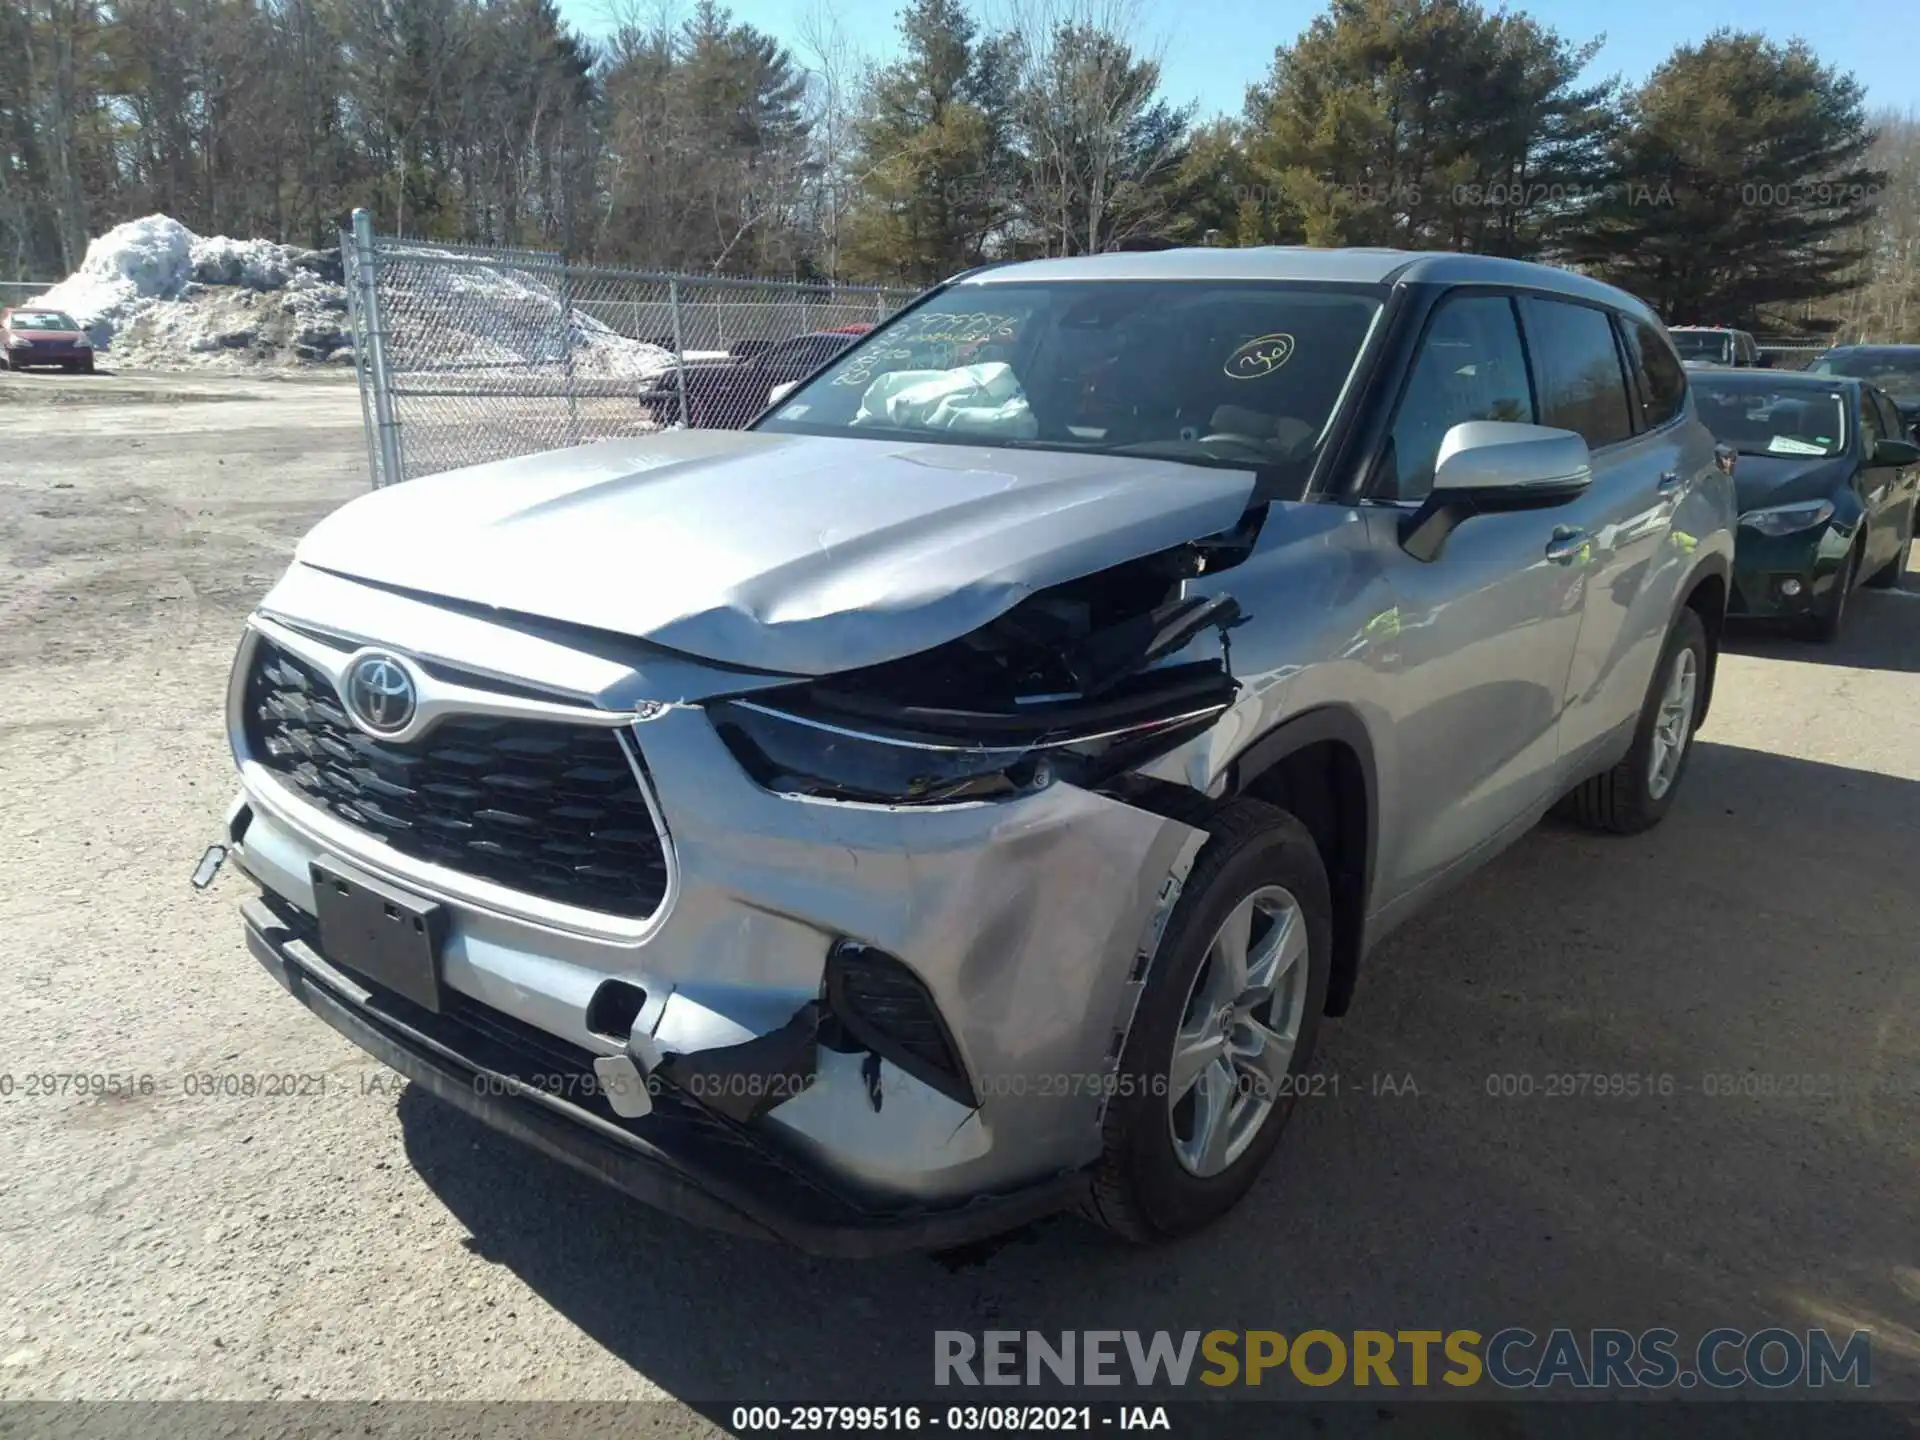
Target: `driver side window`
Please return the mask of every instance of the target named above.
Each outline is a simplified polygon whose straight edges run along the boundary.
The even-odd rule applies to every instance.
[[[1885,431],[1871,397],[1864,388],[1860,391],[1858,417],[1862,432],[1862,452],[1871,459],[1875,445],[1880,439],[1885,438]]]
[[[1453,425],[1474,420],[1533,422],[1534,409],[1523,347],[1512,303],[1506,296],[1460,296],[1443,300],[1430,323],[1401,398],[1375,480],[1374,496],[1382,500],[1419,501],[1430,492],[1439,445]]]

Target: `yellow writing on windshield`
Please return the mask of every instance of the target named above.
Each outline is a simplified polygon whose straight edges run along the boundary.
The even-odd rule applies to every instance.
[[[1296,342],[1292,334],[1274,333],[1257,337],[1242,344],[1228,356],[1223,368],[1226,375],[1238,379],[1254,379],[1270,374],[1286,363],[1294,352]]]

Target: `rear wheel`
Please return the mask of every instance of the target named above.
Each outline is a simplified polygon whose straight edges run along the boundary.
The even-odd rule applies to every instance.
[[[1592,828],[1624,834],[1646,830],[1662,820],[1679,786],[1692,751],[1691,738],[1700,715],[1710,657],[1704,624],[1691,608],[1681,610],[1672,625],[1642,710],[1632,749],[1619,764],[1579,785],[1560,803],[1560,814]]]
[[[1241,800],[1224,807],[1207,825],[1213,836],[1191,873],[1165,933],[1131,1029],[1104,1124],[1105,1146],[1089,1207],[1092,1218],[1126,1239],[1151,1242],[1190,1233],[1221,1217],[1249,1191],[1293,1112],[1324,1008],[1331,963],[1331,901],[1325,868],[1312,836],[1294,815],[1260,802]]]

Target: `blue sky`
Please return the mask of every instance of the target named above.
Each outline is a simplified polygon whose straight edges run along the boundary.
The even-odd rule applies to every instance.
[[[1914,60],[1910,8],[1892,0],[1846,0],[1842,3],[1811,3],[1805,0],[1611,0],[1539,0],[1522,8],[1575,42],[1607,36],[1588,74],[1594,78],[1617,73],[1634,83],[1642,79],[1679,43],[1698,40],[1721,26],[1762,31],[1777,40],[1805,36],[1825,61],[1851,72],[1867,88],[1869,108],[1920,109],[1920,65]],[[1275,46],[1298,35],[1322,7],[1296,0],[1139,0],[1136,40],[1163,47],[1164,87],[1170,98],[1197,100],[1203,114],[1238,113],[1246,86],[1266,72]],[[830,6],[848,36],[866,53],[884,59],[894,48],[899,0],[840,0]],[[794,43],[805,15],[825,0],[734,0],[730,7],[737,18]],[[563,13],[589,35],[605,32],[605,0],[559,0]],[[974,12],[990,18],[1000,12],[998,0],[988,0]]]

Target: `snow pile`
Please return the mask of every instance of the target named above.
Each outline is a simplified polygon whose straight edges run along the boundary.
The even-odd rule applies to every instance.
[[[198,236],[170,216],[154,215],[120,225],[92,241],[78,271],[34,301],[75,315],[110,366],[135,369],[303,367],[318,363],[351,363],[352,341],[340,255],[258,240]],[[672,352],[625,337],[585,313],[564,310],[557,292],[532,274],[462,264],[450,253],[411,247],[381,270],[381,295],[396,368],[505,379],[515,371],[572,368],[574,375],[602,379],[643,379],[673,366]]]
[[[154,215],[120,225],[92,241],[78,271],[34,301],[72,313],[114,364],[139,368],[171,368],[211,364],[233,366],[312,363],[351,353],[337,256],[263,241],[198,236],[168,216]]]
[[[532,271],[477,266],[452,252],[410,246],[382,272],[381,300],[394,342],[389,357],[402,369],[510,371],[531,368],[554,371],[570,364],[575,375],[604,379],[643,379],[673,367],[672,351],[623,336],[578,308],[565,312],[556,290]]]
[[[298,251],[264,240],[237,241],[223,236],[194,239],[191,244],[192,280],[198,284],[239,286],[262,291],[279,289],[287,284],[296,271]]]
[[[97,347],[108,345],[114,333],[158,299],[176,297],[191,274],[193,234],[170,217],[155,215],[120,225],[90,243],[81,267],[71,276],[32,302],[66,311],[79,320]]]

